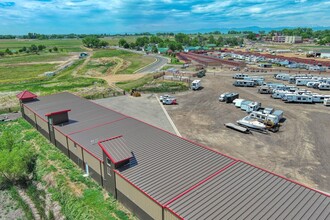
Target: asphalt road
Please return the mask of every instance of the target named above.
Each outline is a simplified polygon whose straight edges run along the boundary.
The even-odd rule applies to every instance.
[[[145,67],[144,67],[136,72],[137,73],[148,73],[158,71],[165,65],[168,63],[168,59],[164,57],[157,55],[145,55],[148,56],[156,58],[156,61],[153,63]]]
[[[153,54],[145,55],[145,54],[146,53],[142,51],[138,51],[129,49],[121,48],[117,46],[115,46],[111,48],[128,51],[133,53],[142,54],[146,56],[153,57],[157,60],[155,62],[142,68],[135,72],[136,73],[149,73],[153,72],[158,71],[165,65],[169,62],[169,59],[160,55],[154,54]]]

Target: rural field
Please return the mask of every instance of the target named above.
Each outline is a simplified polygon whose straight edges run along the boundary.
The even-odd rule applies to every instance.
[[[234,87],[232,76],[235,73],[231,71],[225,71],[220,70],[210,70],[202,80],[203,89],[199,91],[189,91],[175,94],[179,105],[166,106],[166,108],[182,136],[196,141],[228,155],[251,163],[309,186],[323,191],[330,192],[330,150],[329,146],[330,140],[328,129],[330,122],[330,110],[322,104],[287,104],[277,99],[273,99],[268,95],[257,93],[257,88]],[[250,134],[243,134],[225,127],[224,123],[232,122],[233,123],[247,115],[245,112],[231,104],[222,103],[218,101],[219,95],[225,92],[238,92],[241,98],[261,102],[263,107],[271,107],[284,111],[285,120],[277,133],[262,134],[257,132]],[[266,81],[278,81],[274,79],[271,74],[265,75]],[[330,91],[322,92],[315,90],[314,92],[326,94],[330,94]]]
[[[64,40],[0,40],[0,51],[4,51],[8,48],[12,51],[17,51],[24,47],[30,47],[32,44],[37,45],[45,45],[46,49],[37,53],[20,53],[0,58],[0,102],[1,100],[0,112],[17,111],[18,105],[15,95],[21,91],[28,90],[39,95],[45,95],[64,91],[68,91],[87,98],[106,97],[121,90],[113,83],[111,76],[116,75],[117,80],[113,82],[128,81],[137,79],[145,76],[132,74],[139,69],[153,62],[154,58],[124,51],[119,51],[111,49],[93,50],[83,47],[81,40],[76,40],[66,39]],[[87,52],[89,56],[84,59],[79,59],[80,52]],[[46,76],[44,72],[52,72],[57,73],[53,76]],[[52,48],[57,47],[56,53]]]

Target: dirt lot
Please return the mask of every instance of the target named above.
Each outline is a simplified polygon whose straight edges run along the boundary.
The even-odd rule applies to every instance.
[[[190,91],[182,93],[176,95],[179,105],[173,106],[165,106],[182,136],[196,141],[233,157],[243,160],[302,183],[306,185],[323,191],[330,192],[330,137],[329,133],[330,115],[330,109],[321,104],[287,104],[279,100],[272,99],[269,95],[261,94],[257,94],[257,88],[246,88],[233,86],[234,79],[232,79],[233,72],[212,72],[202,79],[203,89],[199,91]],[[263,107],[271,107],[282,110],[286,119],[278,133],[263,134],[255,132],[252,134],[243,134],[233,130],[224,127],[224,123],[231,122],[236,122],[247,114],[232,104],[221,103],[217,100],[220,94],[227,91],[238,92],[242,98],[261,102]],[[272,81],[281,82],[272,78],[272,76],[265,74],[266,81]],[[314,90],[321,94],[330,94],[330,91],[325,92]]]

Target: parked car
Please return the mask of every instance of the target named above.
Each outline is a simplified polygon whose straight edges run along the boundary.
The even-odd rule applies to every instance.
[[[176,98],[172,97],[168,97],[170,98],[165,98],[167,99],[163,100],[163,104],[166,105],[173,105],[177,104]]]

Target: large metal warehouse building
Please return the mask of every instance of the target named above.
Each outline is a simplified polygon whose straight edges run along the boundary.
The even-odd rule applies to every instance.
[[[330,219],[330,199],[328,195],[242,161],[227,156],[138,120],[98,105],[69,93],[61,93],[42,97],[38,97],[27,90],[17,95],[20,101],[23,117],[65,154],[116,198],[141,219],[200,219]]]

